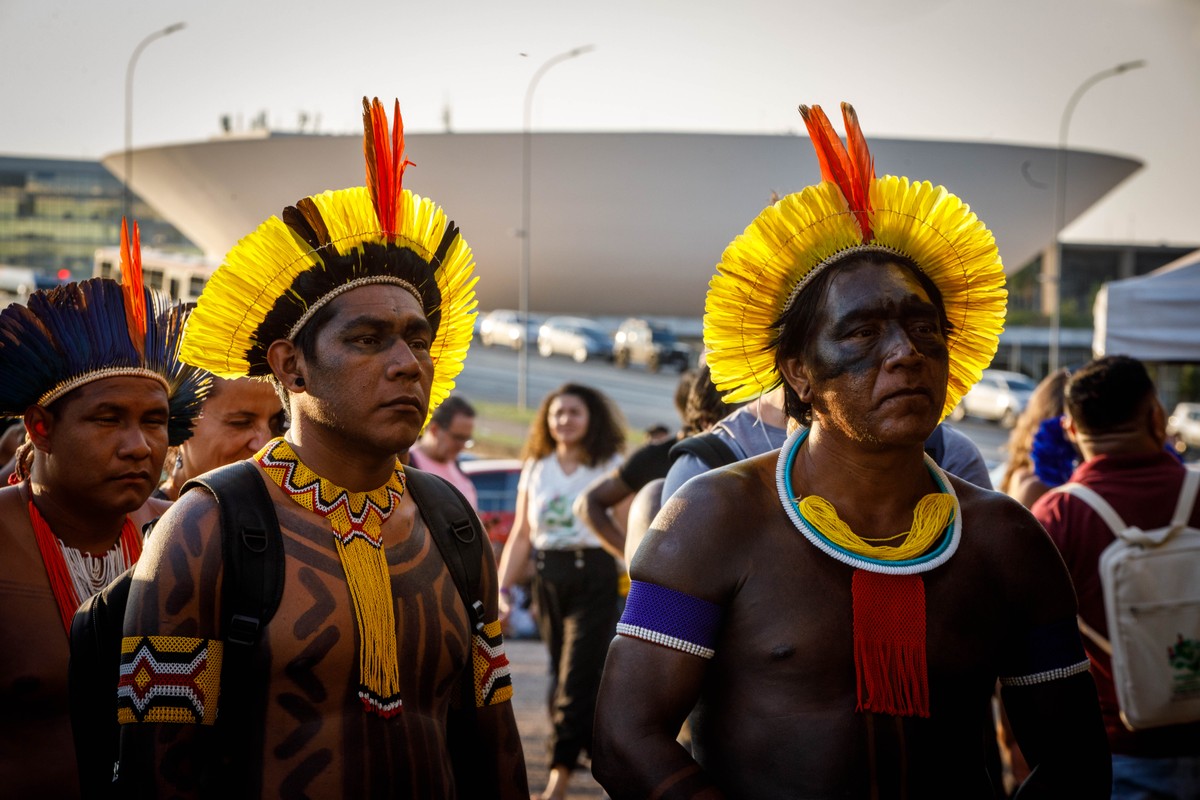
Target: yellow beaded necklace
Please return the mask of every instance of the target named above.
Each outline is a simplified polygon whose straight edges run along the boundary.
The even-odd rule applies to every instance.
[[[397,461],[393,474],[386,484],[368,492],[351,492],[334,484],[308,468],[285,440],[280,437],[270,442],[254,457],[268,477],[299,505],[326,518],[334,530],[335,545],[344,570],[354,607],[359,637],[359,696],[366,710],[388,718],[400,712],[398,649],[391,583],[382,543],[382,524],[399,505],[405,490],[403,466]]]
[[[885,537],[871,538],[859,536],[841,519],[833,505],[823,498],[812,495],[793,501],[802,515],[816,530],[833,544],[859,556],[888,561],[908,560],[924,554],[937,540],[953,520],[957,505],[954,497],[941,493],[933,493],[921,498],[914,510],[911,530]],[[884,543],[906,537],[898,546]]]

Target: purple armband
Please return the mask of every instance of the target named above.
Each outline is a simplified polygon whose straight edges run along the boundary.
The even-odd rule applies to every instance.
[[[1072,617],[1030,629],[1022,642],[1017,642],[1006,656],[999,676],[1002,686],[1031,686],[1073,676],[1089,670],[1089,661],[1083,648],[1076,620]]]
[[[720,607],[712,603],[659,585],[635,580],[631,584],[623,615],[617,627],[618,634],[647,641],[708,659],[713,657],[717,630],[721,615]]]

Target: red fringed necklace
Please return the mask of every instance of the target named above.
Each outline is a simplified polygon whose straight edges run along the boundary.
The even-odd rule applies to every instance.
[[[865,556],[861,550],[879,552],[879,546],[849,549],[830,540],[802,514],[791,487],[791,468],[808,431],[803,429],[793,434],[781,449],[776,474],[777,487],[785,512],[805,538],[825,554],[852,567],[853,645],[858,701],[857,710],[901,716],[930,716],[926,644],[926,611],[924,586],[921,574],[945,563],[956,550],[961,538],[961,520],[956,495],[938,466],[926,455],[926,465],[943,494],[925,497],[914,512],[914,529],[908,538],[921,537],[932,544],[914,557],[897,560]],[[918,525],[917,518],[923,516],[925,524]],[[946,510],[953,516],[946,520]]]
[[[28,510],[35,537],[65,629],[69,633],[73,616],[83,601],[104,587],[111,580],[136,562],[141,553],[141,538],[133,521],[127,515],[118,540],[107,555],[96,557],[65,545],[53,532],[32,501],[29,500]],[[68,550],[79,555],[74,566],[68,565]],[[83,591],[90,591],[86,598],[80,595]]]

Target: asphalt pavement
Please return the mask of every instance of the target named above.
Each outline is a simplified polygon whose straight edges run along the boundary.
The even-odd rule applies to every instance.
[[[548,774],[548,754],[547,743],[551,730],[547,707],[549,684],[549,659],[545,645],[539,640],[506,640],[505,647],[510,664],[514,690],[513,703],[526,761],[530,790],[536,795],[545,788]],[[604,798],[608,796],[585,768],[573,773],[568,794],[568,800],[582,800],[586,798]]]

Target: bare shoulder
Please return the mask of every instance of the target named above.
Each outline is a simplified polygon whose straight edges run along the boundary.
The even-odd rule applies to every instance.
[[[963,521],[962,554],[968,558],[981,560],[991,570],[998,572],[1012,602],[1042,602],[1047,608],[1057,603],[1074,608],[1074,594],[1066,568],[1056,546],[1031,512],[1013,498],[1000,492],[982,489],[953,476],[949,476],[959,497]]]
[[[28,513],[25,500],[19,485],[0,487],[0,531],[10,536],[25,527]]]
[[[764,523],[771,515],[766,511],[779,505],[773,489],[774,457],[764,455],[702,474],[690,480],[663,505],[637,552],[630,569],[630,578],[661,584],[716,603],[727,599],[741,582],[761,538]]]
[[[144,545],[143,554],[138,564],[137,573],[139,577],[148,577],[162,568],[172,550],[179,554],[173,560],[184,561],[201,558],[207,550],[215,546],[219,551],[220,543],[220,525],[219,510],[216,499],[206,491],[195,490],[184,493],[177,501],[168,505],[159,517]]]

